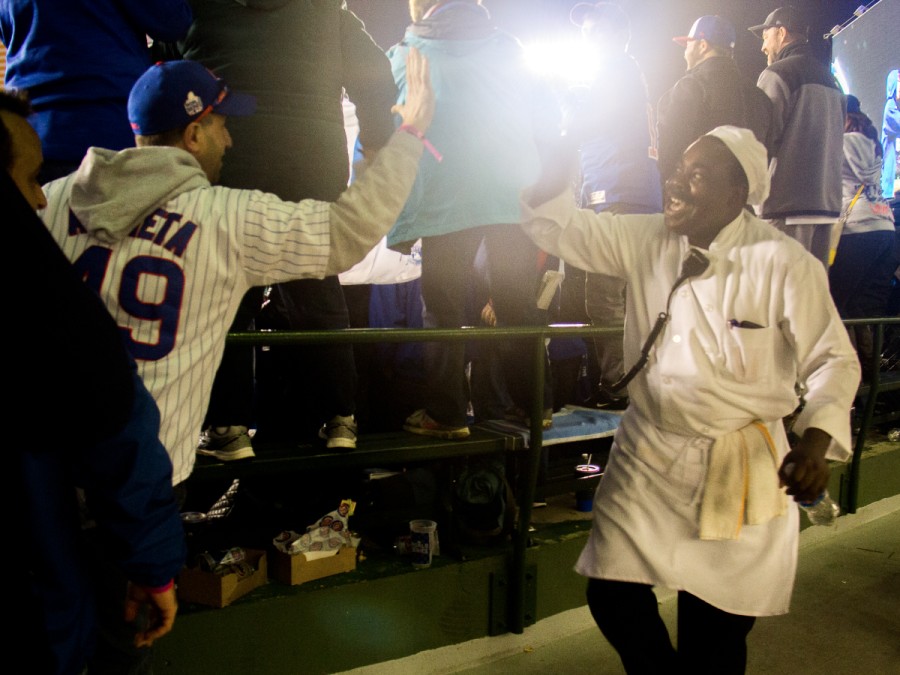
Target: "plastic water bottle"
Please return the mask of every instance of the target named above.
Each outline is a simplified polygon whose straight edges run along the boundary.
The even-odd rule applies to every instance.
[[[830,496],[826,488],[815,500],[808,502],[799,502],[799,506],[805,511],[812,525],[833,526],[840,512],[840,507]],[[784,467],[785,473],[790,476],[794,468],[794,463],[790,463]]]
[[[840,507],[830,496],[827,489],[815,500],[810,502],[799,502],[800,507],[805,511],[812,525],[833,526],[840,512]]]

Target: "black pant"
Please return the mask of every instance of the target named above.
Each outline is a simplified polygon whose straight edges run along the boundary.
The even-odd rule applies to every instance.
[[[535,298],[540,279],[537,268],[539,250],[524,234],[518,224],[494,224],[422,239],[422,275],[423,323],[425,328],[457,328],[467,324],[466,303],[473,280],[471,272],[480,246],[485,243],[490,281],[489,290],[499,326],[546,325],[546,314],[536,309]],[[425,373],[430,390],[425,407],[429,415],[438,422],[453,426],[464,426],[467,422],[466,412],[470,396],[465,372],[466,346],[462,341],[425,343]],[[497,351],[502,364],[505,384],[514,403],[527,411],[530,407],[534,377],[532,340],[509,339],[498,343]],[[552,407],[552,384],[546,376],[544,390],[544,408]],[[545,358],[545,371],[549,376],[549,361]]]
[[[241,425],[251,427],[256,421],[253,407],[254,397],[254,353],[252,348],[240,345],[226,345],[221,363],[216,373],[212,389],[204,426],[223,427]],[[263,287],[254,287],[247,292],[242,300],[231,326],[228,332],[239,332],[255,329],[254,321],[263,303]]]
[[[656,597],[650,585],[606,580],[590,579],[587,589],[587,601],[593,617],[601,631],[617,651],[628,674],[648,675],[659,673],[711,674],[720,675],[743,674],[746,667],[746,637],[754,625],[755,617],[730,614],[716,608],[684,591],[678,592],[678,650],[673,649],[666,627],[659,614]]]

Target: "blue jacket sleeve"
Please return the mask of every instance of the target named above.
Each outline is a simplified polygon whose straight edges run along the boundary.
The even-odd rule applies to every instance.
[[[186,549],[178,505],[173,495],[171,462],[158,436],[160,416],[156,404],[134,369],[133,373],[134,401],[128,422],[120,433],[85,450],[76,464],[76,483],[84,489],[86,502],[109,546],[111,557],[121,568],[129,580],[141,586],[155,587],[163,585],[174,577],[182,567],[186,554]]]

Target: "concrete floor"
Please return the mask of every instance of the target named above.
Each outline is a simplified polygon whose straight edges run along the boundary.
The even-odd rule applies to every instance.
[[[748,673],[799,675],[823,673],[881,675],[900,675],[900,495],[864,507],[857,514],[842,516],[833,528],[806,528],[801,534],[799,568],[790,615],[759,619],[749,638]],[[350,671],[356,675],[386,675],[462,673],[478,675],[555,673],[559,675],[617,675],[624,672],[617,656],[596,628],[585,606],[544,619],[521,634],[484,638]],[[661,614],[673,633],[676,597],[670,592],[660,592]]]

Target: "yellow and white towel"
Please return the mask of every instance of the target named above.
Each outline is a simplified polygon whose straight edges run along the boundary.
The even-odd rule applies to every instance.
[[[737,540],[744,524],[755,525],[763,523],[783,514],[787,507],[787,498],[780,486],[777,472],[779,459],[771,436],[764,425],[758,421],[716,440],[711,448],[700,514],[700,538],[704,540]]]

